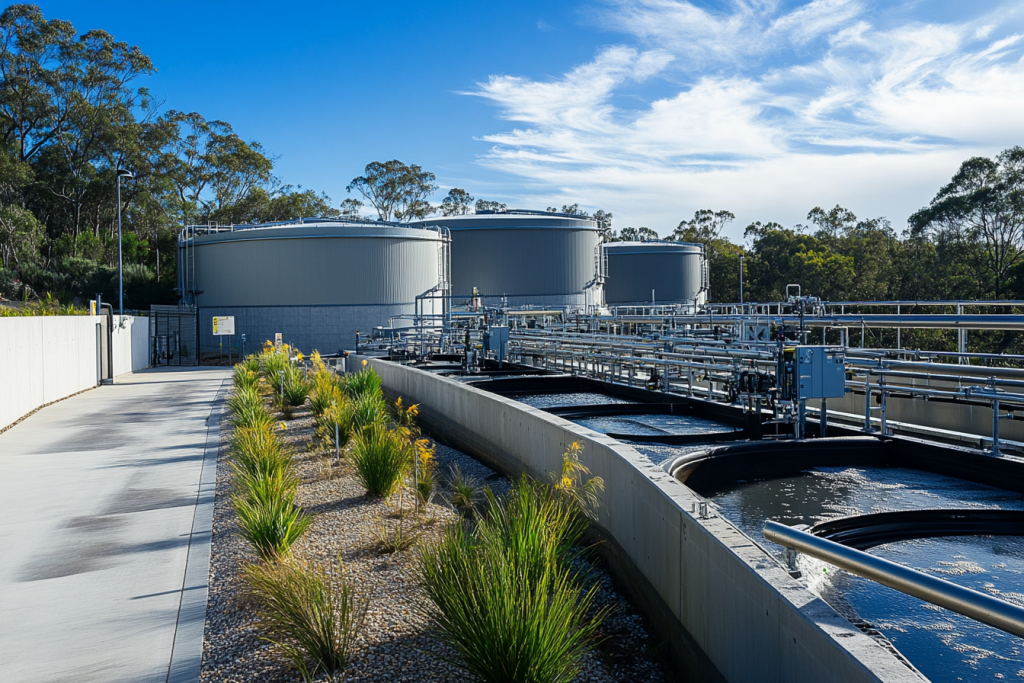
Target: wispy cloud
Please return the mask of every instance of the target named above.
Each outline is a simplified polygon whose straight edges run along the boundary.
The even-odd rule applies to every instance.
[[[707,206],[733,209],[741,220],[798,220],[815,204],[844,203],[863,215],[887,215],[897,223],[928,200],[964,158],[1024,142],[1024,35],[1012,29],[1022,18],[1007,8],[956,22],[939,22],[890,7],[884,12],[853,0],[817,0],[787,9],[774,0],[732,0],[717,10],[673,0],[624,0],[605,7],[601,25],[625,33],[633,43],[602,48],[591,61],[544,82],[520,76],[493,76],[469,93],[496,104],[501,118],[515,123],[513,129],[482,136],[491,146],[482,163],[526,178],[541,203],[562,198],[615,210],[623,223],[646,224],[664,233],[689,212]],[[657,87],[662,94],[644,108],[622,107],[619,95]],[[663,89],[671,83],[683,83],[667,96]]]

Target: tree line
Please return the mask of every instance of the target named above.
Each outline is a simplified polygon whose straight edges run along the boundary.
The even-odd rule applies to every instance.
[[[447,216],[508,209],[504,203],[474,197],[464,189],[452,187],[437,205],[430,201],[439,188],[434,174],[413,163],[372,161],[345,189],[349,196],[337,206],[327,194],[289,185],[274,174],[274,157],[257,141],[244,139],[226,122],[164,107],[139,81],[156,71],[150,59],[139,49],[96,29],[80,35],[68,21],[45,18],[37,6],[12,4],[0,13],[0,296],[11,297],[48,293],[65,302],[99,292],[112,300],[116,286],[118,208],[122,216],[127,307],[178,301],[174,290],[177,237],[182,225],[256,223],[308,217],[356,217],[369,210],[381,221],[411,221],[436,213]],[[775,301],[784,297],[787,283],[800,283],[804,292],[829,300],[1024,299],[1024,149],[1013,146],[991,159],[977,156],[964,162],[948,184],[898,233],[885,217],[860,218],[841,206],[811,209],[804,224],[786,227],[772,221],[747,225],[742,246],[722,235],[735,218],[729,211],[705,209],[679,224],[665,239],[703,243],[709,261],[711,302],[738,302],[741,256],[747,300]],[[546,210],[595,220],[605,241],[658,239],[650,227],[612,228],[613,214],[599,209],[591,213],[576,203]],[[121,205],[117,205],[118,169],[131,171],[121,182]]]
[[[815,207],[807,213],[807,223],[787,228],[775,222],[754,222],[743,230],[747,246],[737,245],[721,235],[735,217],[730,211],[702,210],[678,225],[669,239],[704,243],[710,267],[710,299],[717,302],[739,302],[740,257],[743,257],[745,296],[747,301],[776,301],[785,298],[786,284],[800,283],[805,293],[830,301],[1024,299],[1024,148],[1016,146],[1003,151],[994,158],[976,157],[965,160],[949,182],[940,189],[930,203],[909,217],[908,226],[899,234],[885,217],[861,218],[842,206],[826,209]]]
[[[360,203],[351,199],[336,208],[327,195],[287,184],[274,175],[274,160],[259,142],[242,138],[227,122],[208,119],[198,113],[166,109],[140,81],[156,71],[151,59],[140,50],[98,29],[79,34],[69,21],[45,18],[37,6],[16,4],[0,12],[0,295],[11,297],[48,293],[64,301],[99,292],[111,299],[116,291],[118,169],[131,173],[120,181],[127,307],[134,308],[177,301],[174,288],[177,235],[184,224],[264,222],[303,216],[333,216],[358,212]]]

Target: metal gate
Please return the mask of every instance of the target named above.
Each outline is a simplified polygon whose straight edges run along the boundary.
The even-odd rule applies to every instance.
[[[198,329],[197,311],[191,307],[152,305],[150,312],[151,366],[165,365],[186,366],[199,364]]]

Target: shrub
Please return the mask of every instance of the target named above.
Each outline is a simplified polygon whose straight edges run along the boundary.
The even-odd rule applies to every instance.
[[[371,495],[386,497],[395,492],[401,483],[411,460],[411,445],[397,434],[385,426],[377,424],[363,429],[355,434],[352,450],[352,463],[356,471],[356,477]]]
[[[264,501],[240,497],[236,495],[233,499],[233,504],[240,523],[239,535],[247,540],[261,558],[268,561],[284,558],[289,555],[291,546],[307,529],[313,519],[294,503],[294,495],[274,497]]]
[[[355,398],[367,395],[382,395],[381,386],[382,380],[373,369],[367,367],[355,373],[348,375],[345,382],[345,391],[350,397]]]
[[[419,606],[438,628],[441,641],[458,653],[458,664],[473,677],[484,682],[569,683],[579,673],[582,657],[608,612],[602,609],[591,615],[596,586],[585,590],[581,576],[564,559],[564,545],[573,541],[579,525],[572,521],[574,514],[553,493],[522,479],[507,496],[499,501],[490,493],[488,511],[472,529],[460,523],[447,526],[436,546],[420,545],[418,551],[420,578],[428,600]]]
[[[342,578],[337,588],[322,569],[308,565],[282,563],[250,566],[244,570],[250,592],[260,603],[259,616],[268,633],[267,640],[274,644],[280,653],[298,669],[305,681],[312,681],[319,673],[325,673],[331,681],[342,681],[356,635],[364,619],[367,603],[357,597]]]

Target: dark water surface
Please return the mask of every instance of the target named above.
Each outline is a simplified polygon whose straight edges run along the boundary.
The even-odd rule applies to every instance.
[[[733,426],[711,420],[688,416],[657,414],[653,415],[639,415],[605,416],[572,420],[580,425],[601,433],[648,435],[671,434],[675,435],[692,434],[707,434],[733,431]]]
[[[766,481],[740,482],[716,491],[702,491],[743,531],[771,551],[781,555],[781,548],[762,537],[763,523],[769,518],[787,524],[810,524],[839,517],[883,511],[937,508],[1024,509],[1024,495],[927,472],[900,468],[816,468],[799,475]],[[885,635],[919,670],[935,682],[1024,680],[1024,640],[801,555],[801,567],[811,588],[843,614],[866,620]],[[868,551],[873,554],[1024,606],[1024,529],[1021,537],[962,537],[914,540],[881,545]]]
[[[599,393],[585,392],[575,392],[573,393],[552,393],[519,395],[511,397],[518,401],[537,408],[546,409],[554,407],[569,406],[616,404],[626,404],[635,402],[627,399]]]

